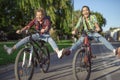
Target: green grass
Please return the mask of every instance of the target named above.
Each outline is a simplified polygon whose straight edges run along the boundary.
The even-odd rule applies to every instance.
[[[5,51],[3,47],[4,43],[5,44],[8,46],[12,47],[15,43],[16,42],[0,42],[0,65],[9,64],[10,63],[14,63],[16,55],[20,49],[17,50],[13,53],[15,54],[8,55]]]
[[[19,51],[23,46],[20,48],[18,50],[14,51],[14,53],[10,55],[7,54],[3,48],[4,43],[5,44],[10,47],[11,47],[18,41],[12,41],[8,42],[0,42],[0,65],[4,65],[12,63],[16,62],[15,61],[16,56]],[[72,45],[72,41],[68,40],[62,40],[58,42],[57,43],[57,44],[59,48],[60,49],[70,47]],[[45,44],[48,46],[50,53],[54,51],[53,50],[52,47],[48,44]]]

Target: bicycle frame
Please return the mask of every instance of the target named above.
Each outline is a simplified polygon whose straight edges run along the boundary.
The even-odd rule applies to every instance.
[[[45,41],[38,39],[40,40],[36,40],[34,39],[32,34],[31,33],[27,35],[29,39],[29,43],[28,41],[24,48],[21,49],[18,53],[16,57],[15,64],[15,74],[16,80],[23,80],[23,79],[27,80],[31,80],[34,72],[34,67],[40,67],[42,72],[46,73],[48,71],[50,63],[50,56],[48,48],[45,44]],[[38,33],[36,32],[35,32],[36,34]]]
[[[90,37],[87,33],[83,31],[82,36],[83,38],[84,36],[84,39],[82,43],[81,43],[79,48],[74,55],[73,60],[73,64],[72,62],[73,68],[73,73],[75,80],[89,80],[91,73],[91,62],[92,54],[91,56],[92,52],[91,46],[91,42],[93,39],[93,37]],[[93,33],[96,31],[91,31],[89,32]],[[83,73],[85,76],[80,75]],[[98,36],[97,38],[99,38]]]
[[[84,37],[83,45],[86,47],[87,47],[88,51],[90,51],[90,54],[92,50],[91,49],[91,42],[93,39],[93,37],[88,36],[88,34],[87,33],[83,33]],[[100,37],[96,37],[99,42],[99,39],[98,38]],[[94,31],[91,31],[89,32],[94,33]]]
[[[83,33],[84,37],[84,40],[82,44],[83,47],[87,47],[87,50],[91,52],[91,45],[90,41],[93,40],[91,36],[90,38],[86,33]]]
[[[28,43],[30,47],[30,53],[29,60],[28,67],[31,65],[33,52],[35,52],[35,56],[38,60],[39,58],[38,54],[35,48],[35,44],[36,45],[39,47],[40,47],[44,45],[41,41],[39,45],[37,40],[36,42],[34,39],[33,40],[31,33],[29,38],[30,40],[30,42]],[[22,64],[22,68],[24,66],[25,62],[26,53],[24,52],[23,60]],[[28,45],[25,45],[26,48],[28,48]]]
[[[88,47],[89,52],[91,49],[91,45],[90,41],[92,40],[91,37],[90,38],[87,34],[84,39],[84,40],[83,44],[87,47]]]

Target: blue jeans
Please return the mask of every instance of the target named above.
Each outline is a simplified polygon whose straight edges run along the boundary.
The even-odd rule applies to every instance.
[[[54,51],[57,47],[58,49],[58,47],[55,42],[51,37],[49,34],[45,34],[39,35],[39,33],[35,33],[37,34],[33,34],[32,37],[33,39],[38,41],[41,40],[42,40],[49,43],[53,49]],[[29,38],[31,36],[28,36],[26,37],[21,40],[15,45],[16,49],[25,44],[29,42],[30,41]]]
[[[103,43],[109,50],[113,51],[114,47],[103,37],[98,33],[89,33],[88,36],[93,37],[95,41],[99,41]],[[78,50],[81,45],[82,42],[83,44],[84,37],[82,35],[77,42],[70,48],[71,52],[74,53],[77,51],[77,48]]]

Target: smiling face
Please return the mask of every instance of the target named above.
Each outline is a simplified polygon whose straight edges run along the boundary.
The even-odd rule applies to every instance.
[[[44,18],[45,14],[44,9],[41,8],[37,10],[35,14],[36,14],[35,16],[38,22],[39,21],[40,21]]]
[[[37,21],[41,21],[44,17],[43,13],[41,12],[36,12],[36,17]]]
[[[88,18],[90,14],[90,11],[88,7],[83,7],[82,10],[82,15],[86,18]]]

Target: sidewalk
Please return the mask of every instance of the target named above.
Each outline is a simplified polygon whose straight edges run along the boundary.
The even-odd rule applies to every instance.
[[[3,65],[0,66],[0,74],[4,73],[11,70],[14,70],[14,63],[11,64]],[[51,55],[55,55],[53,54],[57,55],[53,52],[51,53],[49,54]]]
[[[0,66],[0,74],[1,74],[10,70],[14,70],[14,64],[7,64],[9,65],[4,65]]]
[[[14,63],[12,64],[4,65],[0,66],[0,74],[1,74],[10,70],[14,70]],[[111,42],[112,45],[115,45],[120,46],[117,44],[120,44],[120,42]],[[91,45],[104,45],[101,43],[94,43]],[[53,52],[51,53],[49,54],[51,55],[57,55]]]

